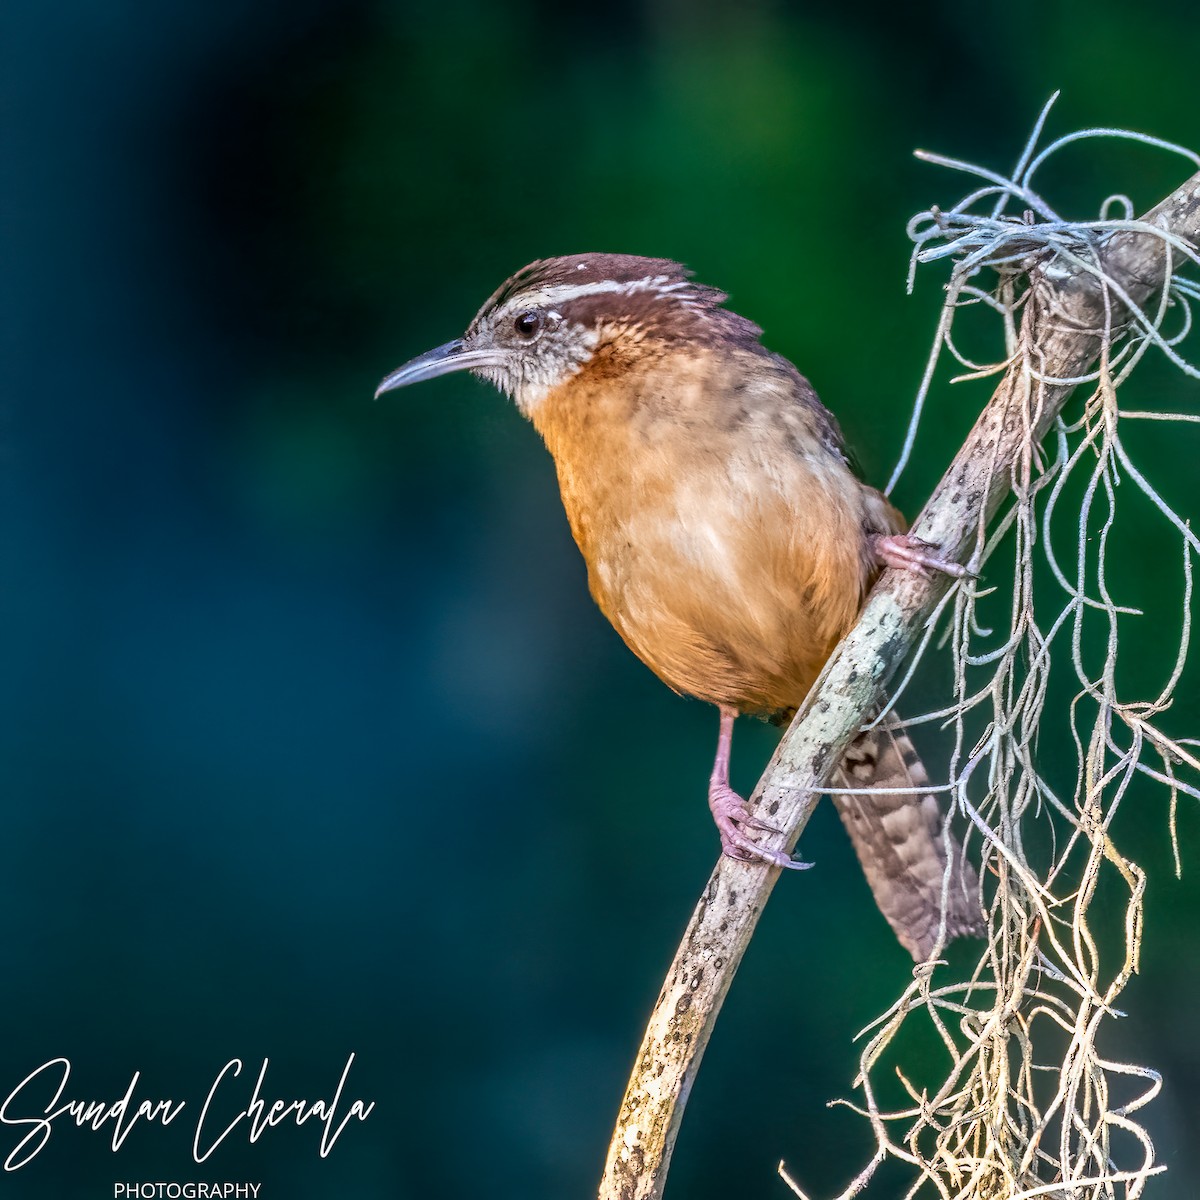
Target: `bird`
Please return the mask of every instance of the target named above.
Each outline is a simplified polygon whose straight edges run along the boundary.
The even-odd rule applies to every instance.
[[[450,373],[468,371],[501,389],[533,425],[553,458],[566,517],[586,564],[590,595],[633,653],[672,689],[716,706],[720,724],[707,798],[725,856],[781,869],[810,866],[764,843],[780,832],[754,816],[729,781],[734,719],[746,713],[786,723],[801,704],[836,645],[851,627],[883,566],[964,573],[930,546],[908,536],[902,514],[852,469],[837,422],[793,363],[763,346],[761,327],[727,307],[727,293],[694,280],[690,271],[674,260],[609,253],[586,253],[537,260],[513,274],[485,302],[462,336],[413,359],[384,377],[375,396]],[[924,961],[949,940],[981,931],[978,876],[951,832],[919,757],[898,719],[889,714],[860,731],[834,775],[834,800],[881,912],[915,960]],[[864,795],[868,788],[908,789],[903,793]]]

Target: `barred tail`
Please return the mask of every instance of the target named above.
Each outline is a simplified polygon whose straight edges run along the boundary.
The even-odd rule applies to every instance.
[[[949,838],[949,861],[942,834],[946,816],[934,793],[873,796],[836,794],[832,798],[848,831],[878,907],[902,944],[920,962],[934,953],[942,925],[943,889],[949,863],[949,875],[945,898],[945,942],[960,936],[977,936],[983,932],[978,877],[956,837]],[[834,777],[834,785],[857,788],[908,788],[928,786],[929,778],[910,740],[897,721],[890,717],[875,728],[861,734],[850,745]]]

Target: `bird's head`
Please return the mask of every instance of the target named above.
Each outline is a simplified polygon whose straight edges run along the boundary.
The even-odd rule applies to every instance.
[[[753,323],[721,307],[726,297],[720,290],[694,283],[685,267],[670,260],[611,254],[579,254],[534,262],[511,277],[485,303],[463,336],[405,363],[382,381],[375,396],[406,385],[464,369],[489,380],[513,398],[527,417],[549,393],[575,376],[598,354],[611,349],[620,366],[630,366],[640,354],[660,354],[665,346],[718,345],[725,341],[756,346],[761,330]]]

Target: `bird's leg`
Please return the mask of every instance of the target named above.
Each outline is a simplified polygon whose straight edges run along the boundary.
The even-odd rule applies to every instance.
[[[967,568],[940,555],[936,546],[902,533],[888,535],[878,534],[872,536],[871,541],[875,553],[884,566],[912,571],[920,575],[927,576],[933,571],[940,572],[956,578],[974,577],[974,573]]]
[[[720,835],[723,853],[740,861],[759,861],[782,868],[803,869],[813,865],[792,859],[785,851],[762,848],[748,837],[744,831],[776,833],[780,831],[750,816],[744,799],[731,788],[729,781],[730,759],[733,727],[737,714],[735,709],[721,705],[719,736],[709,788],[709,806]]]

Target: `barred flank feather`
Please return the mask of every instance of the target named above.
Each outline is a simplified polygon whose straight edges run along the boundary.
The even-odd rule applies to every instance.
[[[873,796],[836,794],[832,798],[848,831],[877,904],[900,941],[918,962],[927,959],[937,947],[942,921],[943,893],[948,861],[942,834],[946,816],[934,793]],[[833,784],[856,788],[908,788],[928,786],[928,775],[909,738],[897,721],[889,717],[878,727],[863,733],[848,747]],[[945,941],[983,933],[978,877],[958,840],[951,835],[948,885],[945,889]]]

